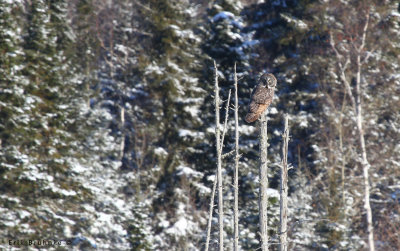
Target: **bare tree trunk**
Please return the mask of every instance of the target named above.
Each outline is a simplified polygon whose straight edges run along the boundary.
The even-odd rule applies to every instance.
[[[228,97],[225,109],[225,120],[224,122],[222,136],[220,142],[220,150],[221,158],[224,158],[224,155],[222,155],[222,152],[224,144],[224,140],[227,129],[228,119],[229,113],[229,109],[231,94],[231,90],[229,90]]]
[[[374,238],[372,216],[372,212],[370,204],[369,177],[369,169],[370,165],[367,158],[363,126],[362,104],[361,101],[361,54],[364,50],[366,34],[368,29],[369,19],[369,12],[366,17],[366,22],[363,31],[361,44],[358,50],[356,61],[357,70],[356,79],[356,93],[357,125],[360,141],[361,150],[362,156],[362,163],[364,180],[365,196],[365,207],[367,215],[367,225],[369,249],[371,251],[375,251],[374,242]]]
[[[210,203],[210,207],[208,211],[208,215],[207,232],[206,245],[204,249],[206,251],[208,251],[208,247],[210,243],[211,227],[212,217],[212,213],[214,209],[214,205],[215,191],[217,187],[217,183],[218,179],[216,174],[214,178],[213,188],[211,194]]]
[[[229,92],[227,101],[225,109],[225,119],[223,127],[222,138],[220,132],[220,125],[219,106],[221,102],[219,96],[218,78],[217,67],[214,60],[215,78],[215,111],[216,123],[215,134],[216,142],[217,164],[217,170],[213,184],[212,192],[210,200],[209,215],[207,227],[207,234],[206,238],[205,251],[208,251],[210,238],[212,218],[213,211],[216,186],[218,183],[218,203],[219,225],[219,249],[223,251],[223,205],[222,182],[222,160],[224,156],[222,154],[223,147],[225,134],[227,130],[227,126],[231,93],[231,89]],[[230,154],[225,154],[227,157]]]
[[[217,175],[215,175],[213,185],[212,192],[210,200],[209,212],[207,228],[207,234],[205,247],[205,251],[208,251],[209,249],[210,236],[211,230],[212,218],[214,206],[214,201],[216,188],[217,180]]]
[[[121,125],[122,129],[121,128],[122,134],[120,146],[120,159],[122,160],[123,156],[124,158],[125,141],[125,109],[122,105],[121,107],[120,114]]]
[[[338,129],[339,139],[339,147],[341,155],[342,160],[341,163],[341,173],[342,197],[342,201],[344,213],[344,222],[347,222],[346,217],[347,219],[347,213],[345,195],[345,173],[346,157],[343,146],[343,124],[342,126],[343,121],[343,117],[344,111],[346,104],[346,94],[347,92],[345,91],[342,105],[342,109],[339,115]]]
[[[220,131],[219,125],[220,125],[219,105],[220,105],[219,93],[218,80],[218,72],[215,60],[214,62],[215,78],[215,108],[216,126],[215,130],[216,140],[217,165],[218,188],[218,206],[219,238],[219,251],[223,251],[223,244],[224,246],[223,239],[223,204],[222,173],[222,157]]]
[[[288,165],[287,161],[288,151],[289,131],[288,122],[288,115],[285,113],[284,124],[283,144],[282,149],[282,162],[280,182],[280,242],[279,251],[287,251],[287,228],[288,206],[288,197],[287,199],[288,191]]]
[[[368,172],[369,168],[369,164],[368,163],[364,163],[363,168],[364,184],[365,192],[365,196],[364,200],[365,204],[364,206],[366,210],[367,214],[367,220],[368,228],[367,226],[368,234],[368,239],[369,249],[370,251],[374,251],[375,250],[374,243],[373,221],[372,220],[372,212],[370,204],[370,200],[369,181],[368,182],[369,176]]]
[[[349,82],[346,77],[346,71],[347,67],[351,61],[350,52],[349,50],[344,64],[342,64],[341,59],[343,56],[336,48],[335,41],[330,33],[330,44],[336,55],[338,62],[340,77],[345,86],[346,90],[349,95],[356,117],[356,121],[360,145],[362,161],[361,165],[363,170],[364,186],[364,207],[366,211],[368,239],[369,251],[375,251],[374,242],[373,224],[372,217],[372,212],[370,204],[369,177],[369,169],[370,165],[367,158],[363,125],[362,105],[361,98],[361,68],[363,63],[367,62],[369,55],[365,56],[362,63],[361,60],[361,56],[364,51],[366,35],[368,30],[369,20],[369,12],[366,15],[366,20],[362,31],[361,42],[359,46],[352,45],[356,54],[355,65],[357,70],[356,74],[355,93],[352,90]]]
[[[267,129],[267,111],[261,115],[260,120],[260,159],[261,161],[259,171],[260,178],[259,201],[259,221],[260,225],[261,245],[261,251],[268,251],[268,218],[267,214],[268,198],[267,192],[268,186],[268,179],[267,172],[268,174],[267,157],[268,140]]]
[[[240,155],[239,154],[239,131],[238,126],[239,128],[238,115],[238,83],[236,71],[236,64],[235,62],[234,69],[234,75],[235,97],[235,105],[234,109],[235,125],[235,160],[234,181],[234,251],[238,251],[239,250],[239,246],[238,244],[239,240],[238,215],[238,172]]]

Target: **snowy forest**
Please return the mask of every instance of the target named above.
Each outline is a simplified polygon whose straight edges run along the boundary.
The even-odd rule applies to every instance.
[[[237,72],[239,125],[238,198],[238,244],[240,250],[261,250],[259,219],[259,123],[248,123],[244,121],[253,88],[263,73],[273,73],[277,80],[274,99],[268,110],[268,220],[269,250],[279,250],[280,222],[280,175],[285,114],[288,114],[290,137],[288,145],[288,219],[287,232],[288,250],[400,250],[400,2],[395,0],[61,0],[0,0],[0,249],[11,250],[183,250],[205,250],[210,202],[217,170],[216,127],[223,127],[229,90],[234,93],[234,64]],[[234,98],[231,97],[222,154],[223,239],[224,250],[234,250],[234,178],[235,156],[229,155],[235,148]],[[209,250],[219,250],[218,199],[216,194],[211,222]],[[215,123],[214,86],[217,76],[219,84],[221,126]],[[214,60],[219,70],[214,74]]]

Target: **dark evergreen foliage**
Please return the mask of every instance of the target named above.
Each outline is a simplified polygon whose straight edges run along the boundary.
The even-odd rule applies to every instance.
[[[367,155],[370,165],[370,185],[376,250],[399,250],[400,246],[398,235],[400,202],[400,115],[397,108],[400,104],[400,17],[398,1],[331,0],[327,1],[302,0],[250,1],[219,0],[210,2],[201,0],[129,0],[113,1],[91,0],[0,0],[0,239],[51,239],[71,241],[71,246],[64,246],[57,249],[164,250],[201,250],[204,244],[208,205],[216,164],[214,136],[215,126],[213,97],[214,87],[213,60],[217,63],[223,108],[233,83],[233,66],[236,61],[239,80],[239,117],[244,118],[252,89],[261,73],[272,72],[278,79],[275,99],[269,110],[269,221],[272,251],[278,238],[278,184],[283,114],[288,113],[291,135],[288,158],[292,168],[289,172],[289,250],[358,250],[367,248],[360,151],[354,110],[340,75],[338,63],[349,60],[345,73],[354,91],[356,78],[356,55],[361,54],[361,96]],[[240,119],[239,222],[239,239],[242,250],[255,250],[259,248],[258,221],[258,126]],[[233,159],[227,156],[224,160],[225,245],[229,250],[232,235]],[[233,115],[231,111],[223,152],[228,153],[234,148]],[[363,52],[356,52],[368,12],[370,19]],[[217,248],[216,217],[214,213],[211,248]],[[336,42],[336,48],[343,57],[337,57],[330,43],[332,37]],[[8,243],[0,242],[0,249],[10,249]],[[226,112],[221,108],[222,121]]]

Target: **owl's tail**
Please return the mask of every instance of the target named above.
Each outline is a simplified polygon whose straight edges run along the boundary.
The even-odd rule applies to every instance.
[[[260,114],[254,113],[249,112],[249,114],[248,112],[245,118],[245,120],[247,123],[251,123],[255,121],[259,118]]]

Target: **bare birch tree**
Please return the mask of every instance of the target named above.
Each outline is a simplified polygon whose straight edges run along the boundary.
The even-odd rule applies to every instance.
[[[362,87],[361,78],[362,66],[367,62],[368,58],[371,54],[365,54],[364,50],[366,42],[366,38],[369,22],[369,11],[366,12],[365,19],[365,23],[362,29],[359,44],[353,42],[347,47],[341,45],[339,50],[331,32],[330,35],[330,44],[336,56],[339,76],[340,79],[343,83],[347,93],[350,98],[351,104],[356,117],[356,122],[361,154],[361,166],[363,170],[364,188],[364,207],[366,211],[368,240],[369,251],[375,251],[374,242],[373,224],[372,217],[372,212],[370,204],[370,198],[369,171],[370,165],[368,161],[365,143],[363,124],[362,101],[361,95]],[[348,68],[353,61],[355,68],[355,91],[351,86],[349,78],[351,79],[347,72]]]

